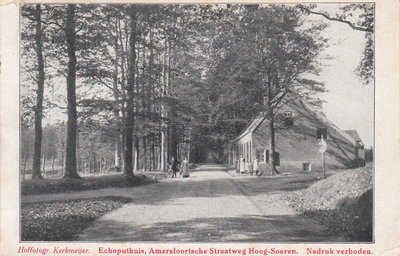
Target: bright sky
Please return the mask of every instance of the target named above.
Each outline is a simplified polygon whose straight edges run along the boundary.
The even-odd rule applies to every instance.
[[[356,129],[365,145],[369,146],[373,145],[374,135],[373,131],[374,127],[374,84],[363,85],[354,71],[360,62],[365,42],[363,32],[353,30],[348,25],[336,22],[330,21],[329,26],[324,33],[329,39],[329,48],[324,52],[333,58],[324,62],[328,65],[321,74],[321,78],[326,84],[327,93],[322,94],[320,98],[326,101],[323,108],[323,111],[329,119],[341,128],[345,130]]]

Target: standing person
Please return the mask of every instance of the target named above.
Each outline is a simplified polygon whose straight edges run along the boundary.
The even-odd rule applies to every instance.
[[[258,163],[258,158],[255,158],[253,165],[253,170],[255,173],[255,175],[258,175],[259,168]]]
[[[240,158],[238,157],[236,157],[235,162],[236,173],[239,174],[240,172]]]
[[[189,159],[185,158],[182,163],[182,176],[183,178],[188,177],[190,176],[189,171],[188,160]]]
[[[249,173],[249,162],[247,161],[245,161],[245,173]]]
[[[240,173],[244,173],[245,171],[245,161],[243,157],[244,156],[241,156],[240,163]]]
[[[176,173],[178,172],[180,162],[173,157],[172,158],[171,162],[172,168],[173,173],[172,178],[176,177]]]
[[[253,162],[250,161],[249,164],[248,169],[249,167],[249,172],[252,177],[253,173]]]

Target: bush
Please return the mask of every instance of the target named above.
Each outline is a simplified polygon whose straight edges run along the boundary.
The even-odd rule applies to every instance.
[[[364,167],[366,164],[365,160],[360,158],[355,158],[357,159],[352,160],[351,165],[350,163],[351,168],[355,168]]]
[[[372,195],[373,175],[372,166],[351,170],[344,170],[314,184],[308,188],[294,192],[286,196],[289,206],[299,213],[315,219],[322,224],[327,227],[329,233],[333,236],[341,236],[349,241],[372,241],[372,222],[373,200]]]
[[[335,236],[341,236],[347,241],[370,242],[372,241],[373,226],[372,223],[373,196],[372,190],[369,190],[359,197],[355,198],[347,198],[341,201],[337,208],[333,210],[317,211],[309,211],[303,212],[305,216],[318,220],[322,224],[327,227],[330,235]]]

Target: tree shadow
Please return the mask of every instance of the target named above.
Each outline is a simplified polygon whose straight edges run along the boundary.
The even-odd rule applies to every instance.
[[[136,226],[130,223],[123,223],[107,220],[102,220],[95,226],[89,228],[81,236],[75,239],[82,241],[127,241],[190,242],[298,242],[337,242],[342,240],[337,237],[333,237],[329,236],[327,231],[322,229],[321,226],[313,223],[308,219],[301,216],[286,215],[272,216],[248,215],[248,216],[221,218],[198,218],[187,221],[165,222],[161,222],[148,226]]]
[[[131,199],[134,204],[138,205],[161,204],[166,204],[170,200],[181,198],[210,197],[218,197],[234,195],[253,195],[275,193],[282,191],[292,191],[308,187],[315,181],[315,177],[307,174],[302,175],[284,176],[278,176],[273,178],[265,177],[258,177],[240,176],[232,178],[227,176],[225,172],[219,172],[219,176],[215,178],[211,170],[204,172],[193,172],[190,178],[178,178],[163,180],[159,182],[142,186],[123,188],[111,188],[88,191],[80,191],[65,193],[42,195],[36,195],[24,198],[24,202],[56,201],[60,200],[71,199],[89,198],[101,196],[123,196]],[[230,170],[228,166],[222,170]],[[210,175],[214,177],[211,180]]]
[[[164,181],[154,184],[145,185],[145,187],[123,190],[119,193],[126,197],[131,197],[135,205],[162,204],[168,204],[169,200],[186,198],[207,197],[217,197],[241,195],[252,196],[274,194],[287,191],[294,191],[306,188],[312,185],[317,179],[315,175],[303,174],[301,175],[297,174],[292,176],[278,176],[273,178],[265,177],[235,177],[234,182],[229,178],[219,178],[211,180],[206,178],[205,179],[193,177],[185,179],[178,178]],[[162,191],[162,193],[157,193],[157,191]]]
[[[318,179],[316,174],[297,174],[290,176],[279,176],[271,178],[269,177],[264,177],[235,179],[235,182],[240,186],[244,186],[246,195],[251,196],[262,194],[274,193],[275,194],[280,192],[301,190],[307,188],[313,184]]]

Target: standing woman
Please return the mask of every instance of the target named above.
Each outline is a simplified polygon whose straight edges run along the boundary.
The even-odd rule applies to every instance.
[[[239,174],[240,172],[240,158],[237,156],[235,159],[235,163],[236,173]]]
[[[255,175],[258,175],[259,168],[258,165],[258,158],[255,158],[253,165],[253,170],[255,173]]]
[[[182,176],[183,178],[188,177],[190,176],[188,162],[187,158],[185,158],[182,163]]]
[[[245,171],[245,161],[243,157],[244,156],[241,156],[240,161],[240,173],[244,173]]]

